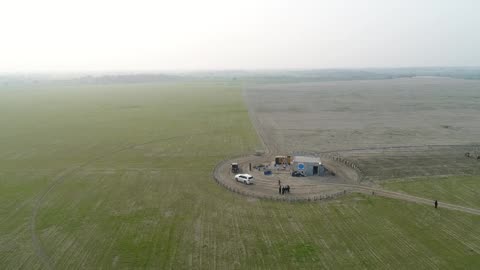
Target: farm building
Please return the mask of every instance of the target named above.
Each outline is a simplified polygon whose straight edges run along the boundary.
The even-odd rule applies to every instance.
[[[315,157],[303,156],[295,156],[293,159],[292,163],[292,167],[294,171],[297,171],[302,172],[307,176],[319,175],[323,175],[325,170],[323,166],[322,165],[320,158]]]

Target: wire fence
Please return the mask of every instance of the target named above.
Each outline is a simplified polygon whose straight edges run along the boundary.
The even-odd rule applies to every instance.
[[[345,190],[333,193],[308,196],[296,196],[291,194],[277,195],[278,194],[272,195],[261,194],[240,189],[229,184],[222,180],[219,171],[220,168],[230,163],[233,159],[237,159],[244,158],[250,155],[241,155],[233,158],[224,160],[216,165],[213,171],[213,178],[218,185],[230,191],[244,196],[256,198],[264,200],[278,201],[291,202],[291,203],[298,202],[306,202],[323,201],[332,200],[346,195],[350,193],[350,191]]]

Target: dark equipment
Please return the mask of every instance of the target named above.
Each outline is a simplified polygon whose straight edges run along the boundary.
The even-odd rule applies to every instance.
[[[232,163],[231,165],[231,169],[232,173],[238,173],[240,171],[239,166],[239,164],[237,163]]]
[[[297,171],[293,171],[291,175],[291,176],[296,177],[305,177],[305,174],[303,172]]]
[[[264,170],[265,170],[265,165],[261,164],[254,166],[253,168],[259,171]]]

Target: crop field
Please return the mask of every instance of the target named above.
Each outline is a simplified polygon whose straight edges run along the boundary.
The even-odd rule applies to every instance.
[[[388,149],[364,150],[350,151],[341,153],[350,159],[355,161],[357,165],[363,169],[364,177],[363,181],[382,181],[387,179],[402,178],[438,175],[436,176],[453,175],[480,175],[480,160],[465,157],[465,153],[471,150],[473,146],[461,145],[452,145],[448,146],[411,147]]]
[[[0,89],[0,269],[124,269],[128,268],[161,269],[407,269],[414,267],[421,269],[478,269],[480,265],[480,216],[374,196],[352,195],[328,202],[290,203],[258,200],[229,192],[215,183],[211,172],[217,163],[231,156],[252,152],[261,146],[250,120],[240,84],[216,82],[182,82],[157,84],[89,85],[12,87]],[[450,144],[474,140],[478,127],[469,112],[477,112],[479,99],[465,98],[461,123],[453,124],[446,118],[441,122],[459,129],[445,129],[442,137],[435,142]],[[479,204],[473,195],[467,198],[471,206]],[[325,149],[337,148],[342,136]],[[469,85],[465,91],[475,96],[474,86]],[[351,143],[357,145],[359,138]]]

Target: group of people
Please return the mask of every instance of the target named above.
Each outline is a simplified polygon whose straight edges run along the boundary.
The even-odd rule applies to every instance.
[[[281,181],[279,180],[278,179],[279,189],[279,194],[284,195],[282,194],[289,193],[290,193],[290,186],[288,185],[281,185]]]
[[[284,185],[286,186],[279,186],[279,194],[283,194],[282,195],[286,193],[290,193],[290,186],[288,185]]]

